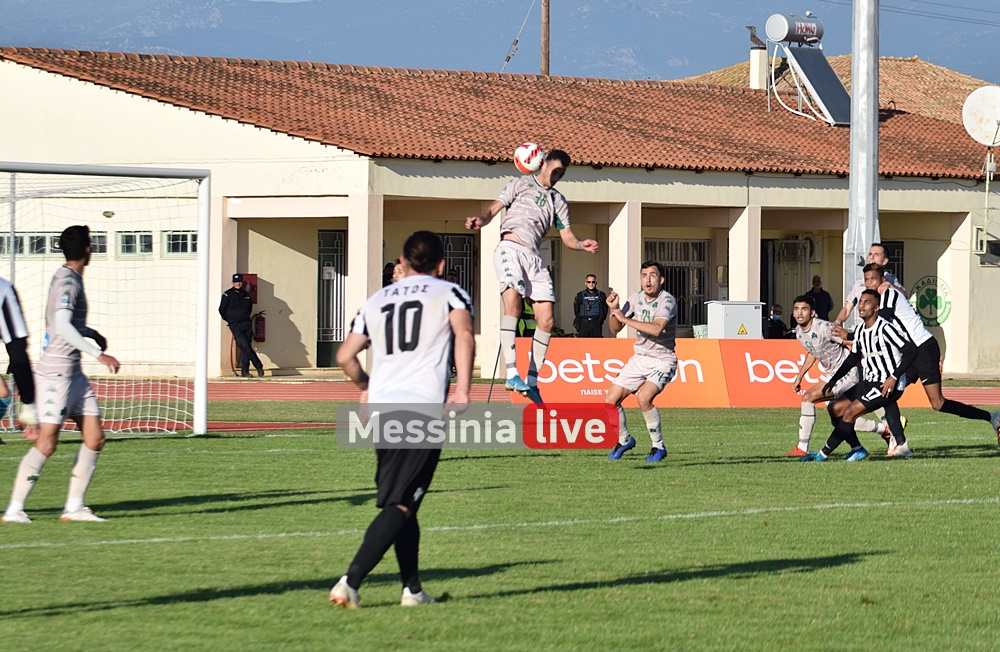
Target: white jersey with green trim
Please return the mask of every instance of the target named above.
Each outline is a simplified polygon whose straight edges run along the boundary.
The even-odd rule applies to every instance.
[[[468,294],[458,285],[428,275],[411,275],[380,289],[366,301],[351,324],[351,332],[366,335],[370,341],[371,369],[368,387],[368,403],[441,403],[445,401],[450,381],[453,352],[453,334],[449,317],[453,309],[472,310],[472,302]]]
[[[534,255],[539,255],[540,242],[554,224],[557,231],[570,226],[568,205],[564,196],[553,188],[545,188],[539,184],[534,175],[526,175],[511,179],[497,198],[506,206],[506,212],[501,222],[501,237],[507,233],[511,233]]]
[[[835,334],[831,323],[822,319],[814,318],[808,330],[803,330],[800,324],[795,326],[795,334],[798,341],[806,350],[810,354],[814,356],[828,374],[832,374],[838,370],[843,362],[849,354],[849,350],[843,345],[844,340]]]
[[[57,333],[56,313],[60,310],[68,310],[72,311],[71,324],[78,332],[85,333],[88,308],[82,277],[79,273],[63,264],[54,274],[50,285],[45,316],[46,324],[42,354],[36,367],[36,373],[40,376],[53,376],[66,375],[80,370],[81,352]]]
[[[630,295],[622,308],[622,312],[627,318],[645,322],[651,322],[662,318],[668,320],[660,336],[654,337],[638,331],[634,350],[635,354],[657,357],[663,357],[674,353],[676,334],[676,326],[677,310],[676,301],[672,295],[663,289],[655,298],[649,298],[643,291],[638,291]]]

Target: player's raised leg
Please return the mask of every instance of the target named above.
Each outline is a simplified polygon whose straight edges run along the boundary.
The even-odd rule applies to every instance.
[[[528,385],[522,380],[516,366],[516,347],[517,325],[523,299],[520,293],[513,287],[508,287],[501,292],[503,307],[503,314],[500,325],[500,345],[505,361],[506,389],[525,394],[529,389]]]
[[[636,441],[631,435],[628,428],[626,415],[621,403],[631,392],[628,389],[612,382],[605,397],[605,403],[616,406],[619,418],[619,440],[609,454],[607,459],[616,460],[620,459],[622,455],[636,446]]]

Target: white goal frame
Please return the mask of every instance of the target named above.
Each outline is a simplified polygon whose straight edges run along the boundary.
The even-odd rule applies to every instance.
[[[0,173],[86,176],[193,180],[197,182],[198,231],[196,308],[195,375],[193,380],[194,404],[192,430],[195,435],[207,434],[207,377],[209,292],[211,173],[205,169],[160,168],[116,166],[24,163],[0,161]],[[14,216],[12,212],[11,231],[14,231]]]

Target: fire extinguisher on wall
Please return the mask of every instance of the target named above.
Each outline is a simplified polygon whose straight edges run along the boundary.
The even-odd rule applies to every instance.
[[[266,311],[261,311],[254,314],[251,318],[253,333],[253,338],[255,342],[265,342],[266,338],[266,322],[265,315]]]

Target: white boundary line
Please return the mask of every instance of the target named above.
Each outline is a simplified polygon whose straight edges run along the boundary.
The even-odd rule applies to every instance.
[[[621,517],[608,519],[579,519],[552,521],[422,527],[422,532],[454,532],[499,529],[565,527],[581,525],[610,525],[639,522],[748,516],[772,513],[786,513],[840,509],[857,509],[946,506],[955,505],[999,505],[999,497],[984,499],[954,499],[901,502],[833,503],[794,507],[771,507],[669,514],[654,516]],[[161,537],[145,539],[131,539],[61,542],[38,542],[0,545],[0,550],[35,549],[70,547],[99,547],[103,546],[220,541],[252,541],[301,537],[323,537],[364,534],[364,529],[352,528],[331,531],[289,532],[265,534],[176,537]]]

